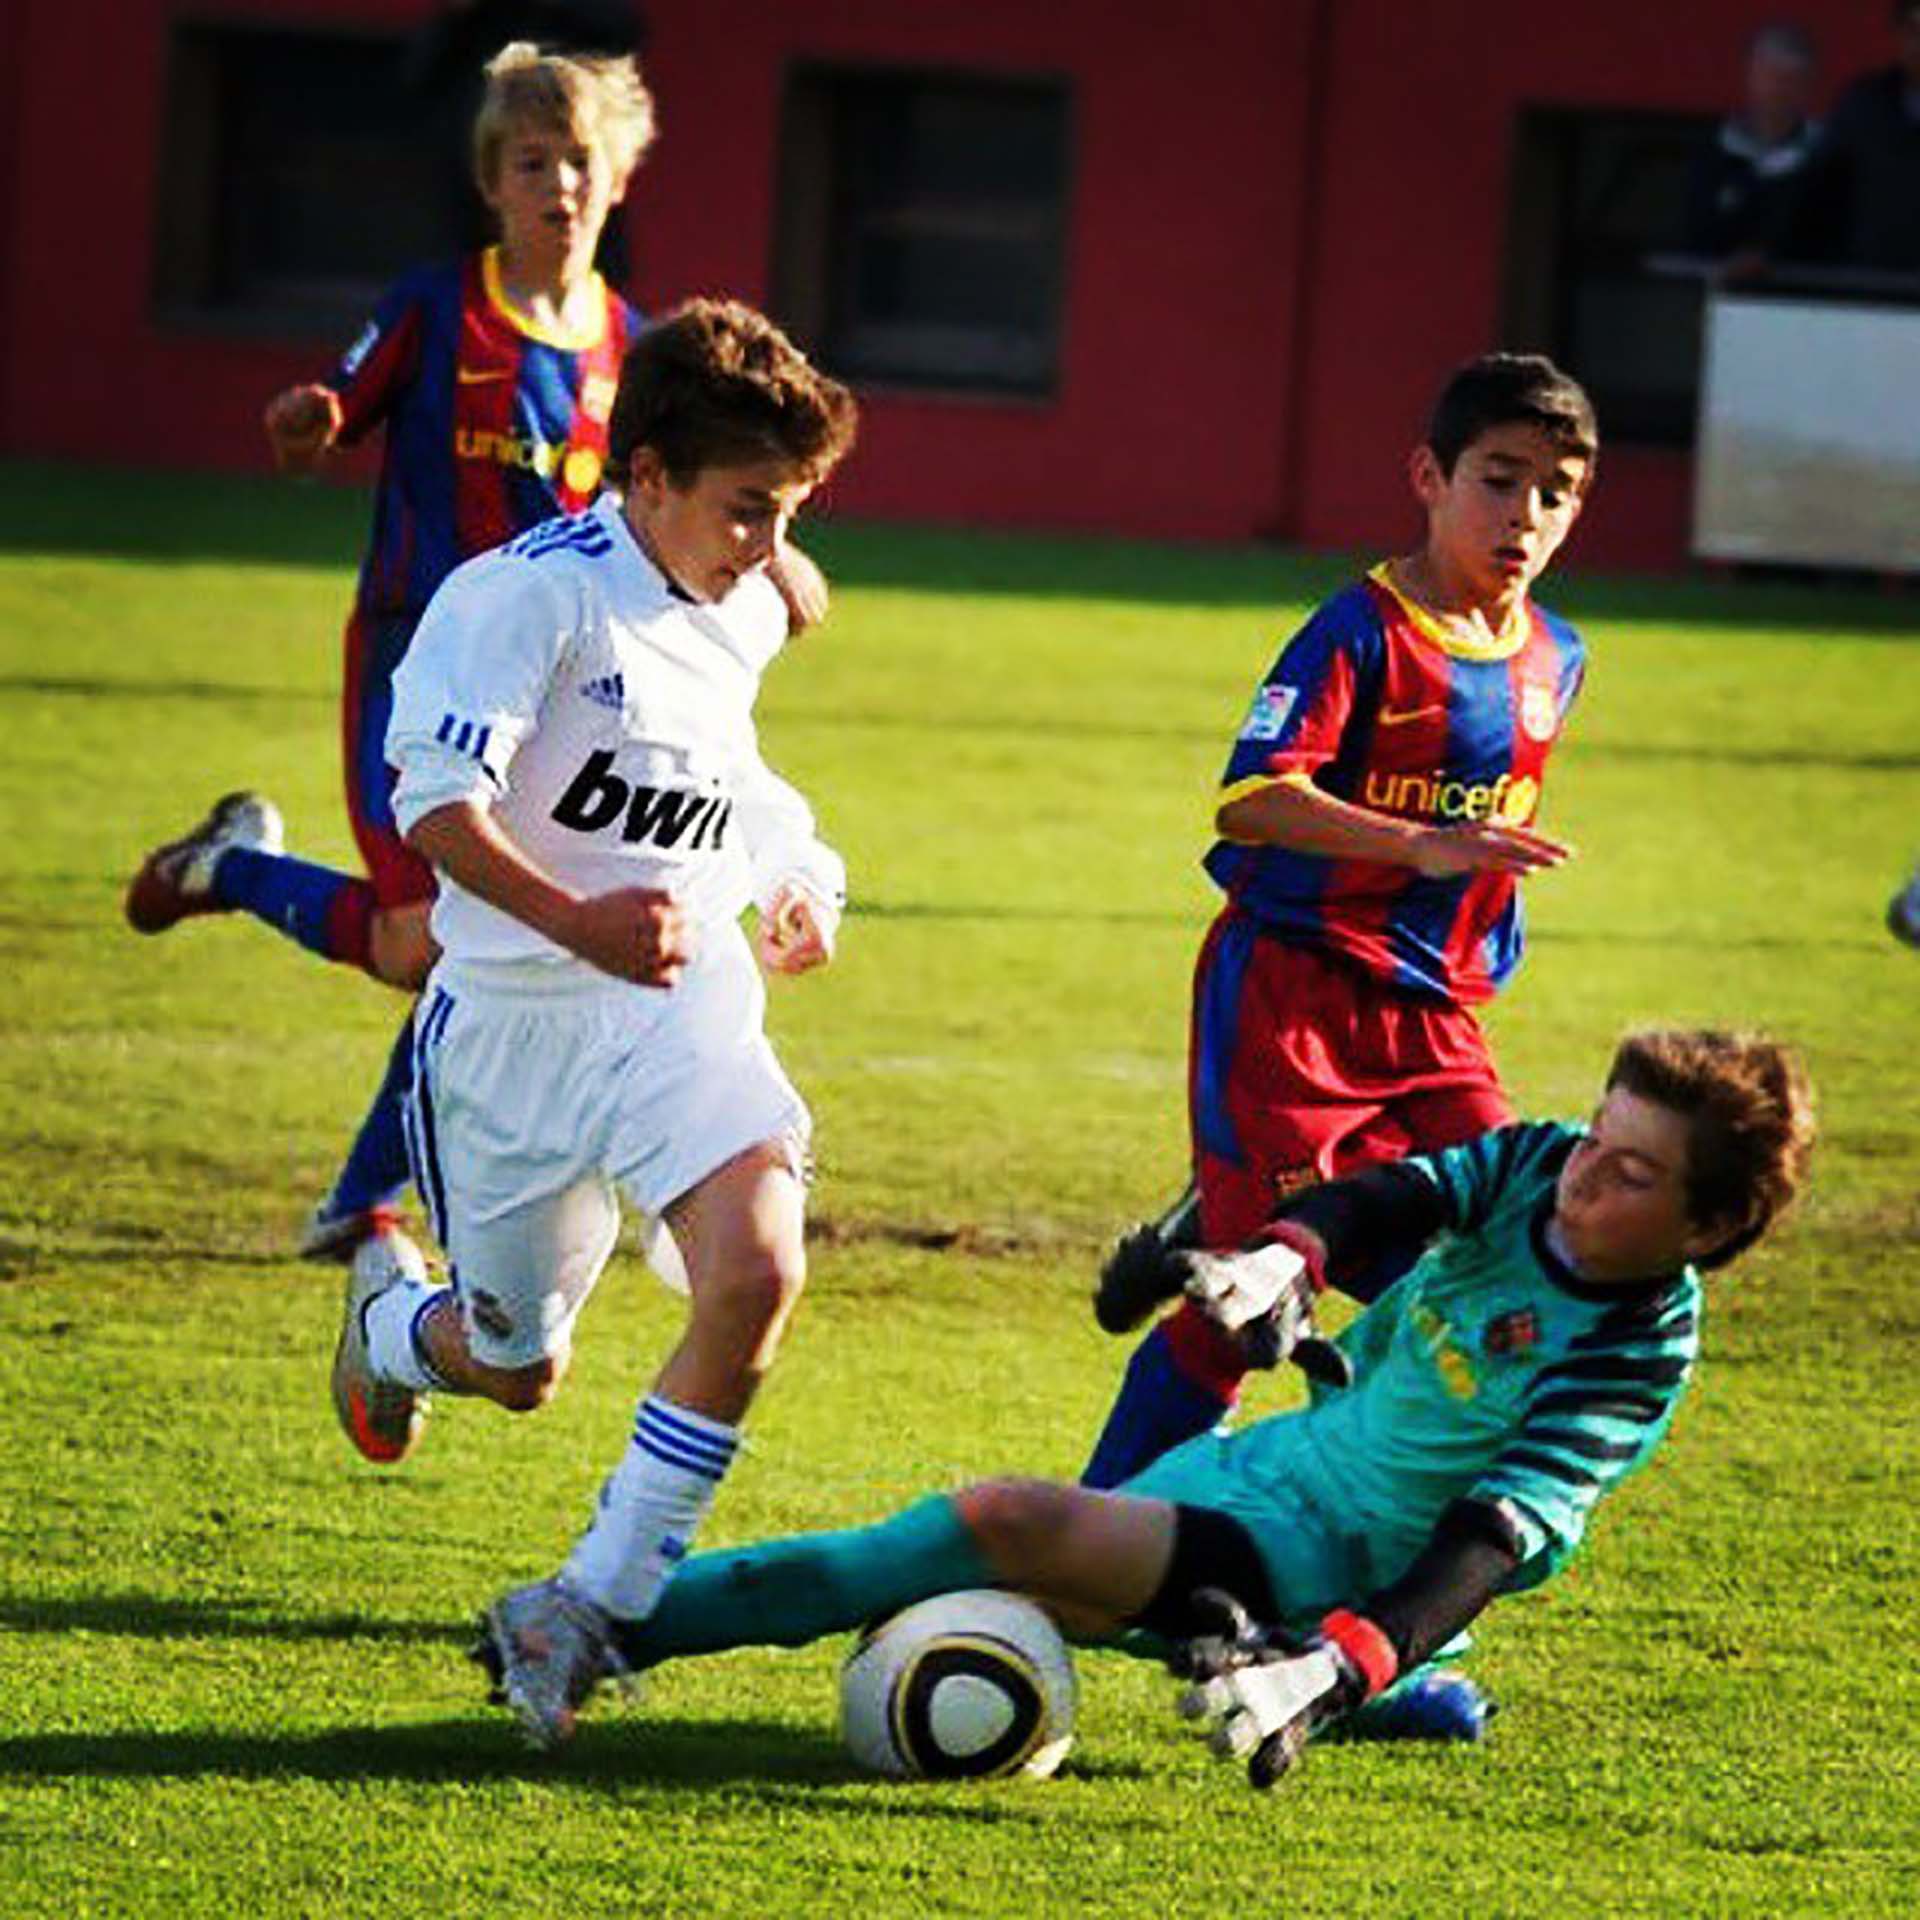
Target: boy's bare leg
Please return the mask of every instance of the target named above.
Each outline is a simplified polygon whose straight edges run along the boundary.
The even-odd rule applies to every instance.
[[[766,1141],[726,1163],[668,1210],[667,1218],[688,1273],[693,1308],[686,1332],[658,1375],[654,1391],[660,1398],[731,1424],[743,1417],[771,1364],[805,1282],[804,1201],[797,1147]]]
[[[1093,1638],[1113,1631],[1147,1606],[1162,1585],[1173,1556],[1177,1514],[1170,1502],[1038,1480],[997,1480],[976,1485],[957,1496],[955,1504],[999,1582],[1041,1600],[1076,1634]]]

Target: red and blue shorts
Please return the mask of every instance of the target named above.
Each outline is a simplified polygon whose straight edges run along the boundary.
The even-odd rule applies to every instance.
[[[380,910],[431,901],[436,891],[431,866],[405,844],[393,815],[392,798],[395,775],[384,759],[384,743],[392,705],[392,677],[412,637],[418,618],[370,615],[357,605],[346,626],[342,720],[346,801],[350,822]]]
[[[1514,1119],[1474,1014],[1453,1002],[1401,992],[1329,952],[1283,942],[1230,906],[1217,918],[1203,945],[1195,973],[1190,1044],[1189,1110],[1203,1240],[1211,1246],[1241,1245],[1271,1218],[1275,1203],[1305,1185],[1351,1173],[1366,1165],[1456,1144]]]

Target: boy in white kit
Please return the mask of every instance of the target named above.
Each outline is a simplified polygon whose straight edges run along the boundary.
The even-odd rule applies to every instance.
[[[738,919],[755,904],[759,961],[769,972],[800,973],[831,958],[845,875],[802,798],[759,759],[752,713],[761,674],[786,639],[786,609],[765,570],[793,514],[851,444],[856,408],[761,315],[735,303],[700,300],[643,334],[626,356],[611,417],[608,474],[622,491],[459,568],[433,599],[398,675],[387,743],[397,820],[441,880],[431,928],[442,954],[418,1009],[409,1132],[417,1179],[453,1272],[451,1286],[430,1289],[402,1262],[363,1257],[350,1284],[333,1385],[342,1425],[369,1459],[396,1461],[414,1444],[430,1390],[483,1395],[517,1411],[544,1404],[566,1368],[573,1322],[613,1249],[620,1191],[659,1224],[655,1264],[683,1266],[692,1304],[686,1332],[640,1405],[631,1442],[563,1571],[487,1608],[483,1657],[531,1739],[546,1746],[568,1737],[578,1701],[617,1666],[609,1623],[646,1617],[708,1508],[804,1279],[803,1192],[809,1117],[763,1035],[764,987]]]

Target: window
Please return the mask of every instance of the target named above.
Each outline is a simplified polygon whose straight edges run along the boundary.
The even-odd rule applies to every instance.
[[[1508,258],[1505,338],[1509,345],[1547,351],[1583,381],[1593,395],[1607,439],[1685,445],[1693,438],[1698,379],[1702,291],[1698,281],[1661,275],[1648,265],[1651,256],[1680,246],[1689,169],[1712,124],[1696,117],[1616,111],[1539,110],[1523,113],[1519,128]]]
[[[156,302],[165,317],[336,339],[352,329],[391,279],[416,261],[455,250],[446,190],[458,158],[441,154],[438,124],[408,92],[402,40],[221,25],[179,25],[170,46],[154,282]]]
[[[1044,395],[1056,385],[1061,321],[1070,121],[1068,88],[1061,81],[980,79],[892,71],[800,69],[791,77],[783,116],[781,198],[774,279],[781,316],[827,366],[845,378],[926,388]]]

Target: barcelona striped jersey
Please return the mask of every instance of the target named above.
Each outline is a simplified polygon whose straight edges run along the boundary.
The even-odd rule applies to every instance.
[[[377,620],[415,620],[454,566],[556,515],[583,510],[598,489],[607,449],[607,427],[625,350],[639,328],[639,315],[595,275],[598,314],[576,337],[556,332],[517,307],[502,285],[497,248],[464,259],[416,270],[391,289],[327,383],[340,401],[340,441],[350,445],[382,423],[386,432],[371,544],[360,575],[359,609]]]
[[[1528,602],[1518,609],[1506,632],[1482,646],[1467,640],[1396,590],[1384,565],[1326,602],[1287,645],[1260,686],[1229,757],[1218,805],[1280,780],[1306,780],[1341,800],[1403,820],[1442,825],[1531,824],[1537,812],[1545,761],[1577,697],[1584,673],[1584,646],[1570,625]],[[1410,868],[1221,840],[1206,855],[1206,869],[1240,911],[1278,938],[1339,953],[1396,988],[1472,1005],[1492,997],[1517,965],[1523,945],[1522,909],[1513,877],[1490,872],[1428,879]]]
[[[1424,1545],[1444,1508],[1460,1497],[1501,1506],[1516,1525],[1524,1554],[1513,1587],[1536,1585],[1575,1551],[1598,1499],[1647,1458],[1667,1430],[1698,1355],[1701,1286],[1691,1269],[1635,1287],[1587,1285],[1555,1255],[1546,1231],[1558,1175],[1582,1130],[1537,1122],[1500,1128],[1460,1147],[1403,1162],[1439,1188],[1447,1225],[1409,1272],[1386,1290],[1339,1338],[1355,1370],[1349,1389],[1319,1392],[1305,1417],[1264,1423],[1244,1436],[1254,1446],[1268,1430],[1285,1434],[1287,1473],[1364,1540],[1372,1577],[1388,1577]]]

